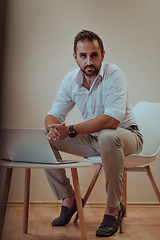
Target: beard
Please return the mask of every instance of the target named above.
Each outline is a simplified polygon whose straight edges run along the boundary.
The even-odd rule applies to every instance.
[[[81,70],[84,74],[85,75],[88,77],[96,76],[99,72],[100,68],[101,67],[98,68],[93,65],[87,65],[82,69]],[[88,70],[86,69],[90,67],[94,68],[92,69],[88,69]]]

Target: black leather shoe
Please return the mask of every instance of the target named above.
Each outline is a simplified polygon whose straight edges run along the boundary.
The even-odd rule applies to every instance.
[[[61,207],[61,213],[59,217],[52,221],[52,226],[63,226],[67,225],[70,221],[74,213],[77,211],[76,201],[75,198],[71,208],[69,209],[68,207],[64,206]],[[82,204],[84,207],[84,201],[82,198]]]
[[[123,204],[121,202],[120,205],[121,208],[119,212],[118,218],[114,217],[115,216],[105,214],[102,222],[96,233],[96,236],[101,237],[108,237],[116,233],[117,232],[123,217],[124,217],[126,210]]]

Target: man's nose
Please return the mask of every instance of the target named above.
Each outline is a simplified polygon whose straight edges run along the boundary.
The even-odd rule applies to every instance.
[[[88,56],[87,59],[87,65],[89,65],[93,64],[92,60],[90,56]]]

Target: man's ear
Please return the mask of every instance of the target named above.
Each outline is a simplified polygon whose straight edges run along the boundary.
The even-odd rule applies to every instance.
[[[77,59],[77,57],[75,53],[73,53],[73,56],[76,61]]]
[[[106,51],[103,51],[102,56],[102,62],[104,60],[105,52]]]
[[[77,57],[75,53],[73,53],[73,56],[77,64]]]

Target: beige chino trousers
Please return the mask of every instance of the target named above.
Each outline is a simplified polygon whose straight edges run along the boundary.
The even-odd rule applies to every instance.
[[[143,139],[141,133],[137,130],[132,130],[129,126],[127,129],[123,128],[118,128],[115,130],[109,129],[105,129],[100,131],[97,139],[90,134],[86,134],[78,135],[74,138],[67,137],[67,138],[59,142],[51,143],[51,146],[55,154],[57,159],[61,159],[59,151],[65,152],[79,156],[86,157],[97,156],[101,155],[104,170],[105,174],[106,183],[107,203],[107,207],[117,207],[121,200],[122,195],[123,175],[125,162],[125,156],[129,154],[138,153],[142,150],[143,143]],[[65,169],[45,169],[45,172],[53,192],[55,196],[58,200],[65,198],[74,194],[74,192],[69,179],[67,178]]]

